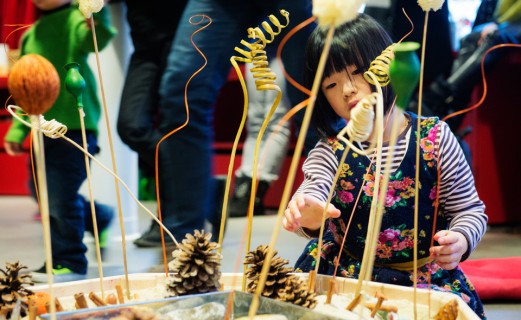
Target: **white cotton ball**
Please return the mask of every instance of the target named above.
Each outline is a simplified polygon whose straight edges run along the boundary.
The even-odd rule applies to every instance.
[[[81,11],[85,18],[90,18],[92,14],[92,13],[96,13],[100,11],[103,7],[104,3],[104,0],[79,0],[79,10]]]
[[[362,4],[365,3],[365,0],[348,0],[350,1],[342,0],[313,0],[313,15],[317,17],[319,25],[333,25],[337,26],[345,22],[355,19]]]
[[[438,10],[443,6],[444,0],[417,0],[418,4],[419,4],[423,11],[428,11],[432,9],[433,11],[437,11]]]

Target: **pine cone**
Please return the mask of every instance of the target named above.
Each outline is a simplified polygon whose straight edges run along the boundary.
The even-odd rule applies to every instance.
[[[458,314],[458,305],[456,300],[454,299],[445,304],[442,309],[440,309],[438,313],[435,317],[435,320],[454,320],[457,318]]]
[[[7,311],[6,318],[10,318],[12,312],[18,300],[21,300],[20,311],[20,316],[23,317],[27,315],[28,307],[28,296],[33,294],[33,292],[23,287],[26,285],[33,285],[31,274],[18,275],[21,269],[26,269],[27,267],[18,262],[14,263],[6,263],[6,270],[0,269],[0,309],[5,312]]]
[[[288,274],[294,270],[289,267],[285,267],[289,261],[276,256],[278,251],[274,251],[270,266],[262,294],[263,296],[275,299],[279,298],[279,292],[285,289],[287,278],[288,280]],[[255,250],[248,253],[243,263],[248,266],[245,275],[249,282],[247,288],[247,292],[254,293],[257,287],[261,272],[268,250],[268,245],[260,245]]]
[[[302,280],[296,276],[291,276],[287,279],[285,288],[279,293],[279,300],[292,303],[307,308],[312,309],[317,305],[316,296],[317,294],[314,292],[309,292],[306,283]]]
[[[185,238],[172,253],[174,259],[169,264],[169,268],[172,273],[167,284],[167,288],[168,292],[175,296],[194,294],[217,291],[220,287],[219,281],[221,274],[220,268],[221,264],[221,255],[216,250],[220,246],[215,242],[210,242],[211,237],[211,233],[204,233],[204,231],[195,230],[193,235],[187,234]]]

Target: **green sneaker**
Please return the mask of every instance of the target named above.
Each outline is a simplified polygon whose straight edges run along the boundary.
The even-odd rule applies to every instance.
[[[100,248],[105,248],[108,246],[109,238],[109,227],[107,227],[100,231],[98,235],[99,240],[99,244]]]
[[[53,268],[52,275],[53,273],[53,283],[64,282],[82,280],[86,278],[86,275],[73,272],[71,269],[59,265],[55,267],[57,268]],[[40,268],[32,272],[32,281],[36,283],[44,283],[48,282],[48,277],[46,272],[46,268],[45,264]]]
[[[155,175],[146,175],[143,170],[139,170],[138,187],[138,199],[142,201],[156,201],[156,190]]]

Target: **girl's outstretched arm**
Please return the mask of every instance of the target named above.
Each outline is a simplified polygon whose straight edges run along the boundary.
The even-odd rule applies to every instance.
[[[289,202],[288,207],[284,212],[285,216],[283,219],[283,226],[286,230],[294,232],[301,228],[307,229],[310,231],[316,231],[321,227],[322,216],[326,203],[312,196],[305,194],[298,194]],[[341,213],[334,205],[329,204],[326,213],[326,218],[338,218]]]

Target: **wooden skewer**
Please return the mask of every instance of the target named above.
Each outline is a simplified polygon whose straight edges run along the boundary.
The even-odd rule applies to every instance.
[[[336,283],[335,279],[330,279],[329,282],[329,286],[327,294],[326,303],[327,304],[331,304],[333,294],[337,292],[336,287]]]
[[[391,312],[396,313],[398,312],[398,308],[396,306],[390,305],[384,305],[382,304],[378,309],[387,312]],[[375,303],[371,303],[367,302],[369,303],[365,303],[365,306],[370,309],[372,310],[374,309],[376,304]]]
[[[87,302],[83,293],[79,292],[81,293],[78,293],[74,294],[74,298],[76,301],[76,305],[75,305],[77,309],[81,309],[89,307],[88,306]]]
[[[123,304],[125,301],[122,288],[119,284],[115,286],[117,293],[118,300],[120,304]]]
[[[311,270],[310,272],[309,270],[308,287],[308,291],[311,292],[315,292],[316,273],[315,271],[316,270]]]
[[[28,309],[29,313],[29,320],[34,320],[36,319],[37,311],[37,306],[35,305],[30,305]]]
[[[35,320],[37,315],[37,311],[36,300],[34,295],[32,295],[28,297],[28,314],[29,320]]]
[[[54,302],[55,300],[55,310],[58,312],[60,312],[64,310],[59,300],[55,297]],[[51,311],[51,306],[50,302],[46,302],[45,305],[46,310],[49,314]]]
[[[55,303],[57,312],[58,311],[64,311],[64,309],[62,305],[57,297],[55,297]]]
[[[346,308],[347,310],[352,311],[357,306],[360,301],[361,297],[361,294],[359,293],[351,302]]]
[[[379,310],[380,310],[382,304],[385,299],[386,299],[385,296],[377,292],[375,296],[376,296],[378,300],[377,301],[371,313],[371,317],[374,317],[378,311]]]
[[[89,20],[93,39],[94,50],[98,74],[100,91],[104,117],[108,135],[109,148],[112,162],[113,171],[117,176],[117,167],[111,129],[106,99],[100,60],[97,40],[94,19],[92,15]],[[125,281],[128,299],[130,299],[130,285],[129,280],[125,232],[120,191],[118,180],[115,178],[115,188],[119,221],[120,221],[120,229],[122,237],[122,247]],[[103,291],[101,267],[99,266],[101,291],[102,291],[102,298],[104,295],[104,291]],[[98,265],[101,265],[100,260],[98,260]],[[98,249],[96,253],[100,253]]]
[[[36,305],[36,298],[34,295],[30,295],[32,296],[27,297],[27,308],[29,312],[29,320],[35,320],[38,308]]]
[[[97,306],[106,306],[107,304],[98,296],[93,292],[90,292],[89,295],[89,299]]]

